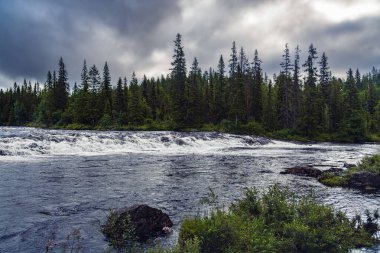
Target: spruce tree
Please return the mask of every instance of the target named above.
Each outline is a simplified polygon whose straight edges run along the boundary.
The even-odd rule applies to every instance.
[[[65,65],[63,61],[62,56],[59,61],[59,64],[58,79],[54,88],[54,92],[55,110],[63,112],[65,109],[67,104],[68,98],[68,85],[67,80],[68,80],[67,76],[67,72],[65,68]]]
[[[86,92],[88,91],[89,87],[89,79],[87,67],[86,60],[84,60],[81,76],[81,82],[82,80],[80,88]]]
[[[256,50],[255,50],[253,63],[252,64],[253,83],[252,88],[252,99],[250,111],[255,121],[260,122],[261,122],[262,118],[263,110],[263,105],[262,86],[263,80],[261,64],[262,62],[258,55],[258,51]]]
[[[138,85],[138,81],[136,77],[135,72],[133,72],[130,84],[130,91],[131,95],[129,103],[129,121],[134,125],[139,125],[143,123],[144,119],[142,104],[142,96],[141,91]]]
[[[182,36],[178,33],[174,42],[175,46],[174,47],[174,51],[173,60],[171,64],[172,66],[171,72],[172,86],[172,113],[173,119],[177,125],[177,126],[181,127],[185,125],[186,121],[187,108],[187,103],[185,95],[186,77],[186,66],[185,55],[183,50],[182,41]]]
[[[292,67],[290,59],[290,55],[288,45],[286,44],[284,49],[283,60],[280,64],[281,68],[281,72],[276,81],[278,87],[278,91],[277,108],[279,119],[279,123],[281,127],[289,129],[293,124],[292,120],[291,103],[292,86],[291,73]]]
[[[200,75],[201,71],[199,68],[197,58],[194,58],[193,62],[191,66],[188,84],[187,91],[187,110],[186,121],[187,125],[194,126],[195,126],[200,123],[201,110],[200,109]]]
[[[291,107],[292,115],[292,125],[295,129],[299,120],[301,110],[302,98],[301,90],[300,71],[300,67],[299,63],[300,57],[300,50],[298,44],[296,48],[295,47],[295,52],[293,70],[292,91]]]
[[[104,111],[106,109],[105,107],[107,104],[107,110],[112,112],[112,94],[111,79],[109,69],[107,62],[106,61],[103,70],[103,78],[101,88],[102,97],[101,100],[102,107],[104,107]],[[112,117],[112,113],[108,115]]]
[[[314,64],[314,60],[317,59],[317,52],[315,47],[311,44],[308,51],[308,56],[306,61],[303,67],[305,67],[306,76],[304,92],[304,100],[302,122],[302,127],[303,133],[307,136],[313,137],[317,134],[316,130],[319,123],[318,117],[320,108],[318,108],[318,104],[317,102],[318,96],[316,84],[317,78],[317,69]]]
[[[236,46],[234,41],[232,45],[230,58],[229,63],[229,72],[230,78],[234,79],[237,73],[238,62]]]

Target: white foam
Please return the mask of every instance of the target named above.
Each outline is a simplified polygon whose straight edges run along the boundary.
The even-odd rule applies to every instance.
[[[155,132],[129,132],[109,131],[105,132],[95,131],[78,131],[48,130],[32,128],[23,128],[0,127],[0,157],[50,156],[61,155],[94,155],[136,153],[173,154],[205,153],[226,152],[232,148],[253,148],[269,142],[269,140],[248,136],[240,136],[236,135],[205,132],[201,133]]]

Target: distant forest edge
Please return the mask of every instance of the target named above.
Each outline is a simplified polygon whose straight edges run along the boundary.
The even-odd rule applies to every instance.
[[[221,54],[217,69],[201,70],[195,57],[188,72],[180,34],[176,35],[170,75],[148,79],[144,76],[140,83],[134,72],[128,84],[127,77],[117,79],[116,86],[111,85],[110,71],[106,61],[103,69],[102,78],[95,64],[88,68],[84,60],[80,85],[75,84],[71,92],[68,83],[68,76],[63,59],[59,60],[59,71],[48,71],[46,80],[42,88],[38,82],[33,85],[25,80],[22,85],[14,84],[13,88],[0,91],[0,125],[9,126],[34,126],[52,128],[81,129],[154,130],[192,130],[221,131],[235,133],[265,135],[272,137],[287,139],[355,142],[370,141],[380,141],[380,71],[373,67],[370,73],[362,75],[356,70],[349,69],[345,80],[333,76],[328,65],[328,58],[324,52],[318,59],[316,48],[311,44],[308,50],[308,55],[304,64],[300,63],[300,50],[297,45],[292,60],[287,43],[283,52],[280,72],[269,79],[263,71],[257,49],[251,63],[242,48],[238,54],[234,41],[227,67]]]

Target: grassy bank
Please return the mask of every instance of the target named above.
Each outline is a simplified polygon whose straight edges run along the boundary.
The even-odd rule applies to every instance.
[[[362,188],[363,190],[367,190],[380,189],[380,154],[376,154],[378,155],[368,156],[362,159],[357,165],[346,170],[339,174],[328,173],[324,173],[320,179],[319,177],[319,181],[325,185],[335,187],[335,186],[355,188]]]
[[[159,247],[152,248],[149,252],[195,252],[216,253],[233,252],[237,253],[254,252],[348,252],[354,248],[372,246],[380,242],[373,235],[380,230],[377,224],[378,214],[368,214],[364,222],[359,216],[351,220],[343,212],[337,211],[329,206],[317,203],[311,196],[299,198],[292,193],[277,186],[273,186],[261,195],[254,189],[247,190],[243,198],[231,206],[227,211],[215,207],[208,216],[198,216],[184,220],[180,230],[178,243],[173,249],[163,249]],[[142,252],[142,249],[135,248],[133,249],[125,249],[126,252]]]

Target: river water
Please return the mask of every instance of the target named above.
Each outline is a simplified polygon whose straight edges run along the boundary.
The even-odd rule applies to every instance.
[[[343,167],[344,162],[356,163],[363,157],[380,151],[380,146],[373,144],[338,144],[326,143],[304,144],[271,140],[259,137],[214,133],[193,132],[189,133],[167,132],[119,132],[44,130],[40,129],[0,127],[0,252],[44,252],[48,240],[55,241],[57,252],[66,241],[66,236],[75,228],[79,229],[82,239],[82,252],[101,252],[108,247],[100,231],[100,227],[105,221],[109,210],[142,203],[159,208],[169,214],[174,224],[174,231],[172,235],[162,240],[162,244],[172,244],[177,240],[181,219],[204,212],[204,207],[198,201],[206,196],[210,186],[217,195],[219,204],[227,206],[242,196],[245,187],[257,187],[260,191],[275,183],[288,187],[300,194],[314,193],[318,201],[325,203],[344,211],[350,216],[364,213],[365,209],[374,210],[380,206],[380,194],[363,194],[359,191],[339,188],[328,188],[318,183],[315,179],[279,174],[286,167],[298,165],[311,165],[323,170],[333,167]]]

